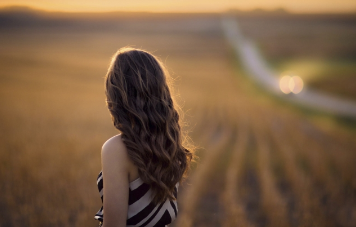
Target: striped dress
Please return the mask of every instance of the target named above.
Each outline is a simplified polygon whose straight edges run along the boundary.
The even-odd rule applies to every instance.
[[[133,226],[160,227],[166,226],[173,222],[177,216],[178,210],[177,201],[170,201],[168,198],[165,202],[155,205],[153,204],[152,199],[152,191],[149,185],[145,183],[139,178],[129,184],[129,195],[128,210],[126,226]],[[101,171],[97,179],[97,184],[100,195],[103,203],[103,177]],[[102,206],[96,214],[94,218],[99,221],[103,223],[104,213],[103,207]],[[177,200],[177,195],[179,183],[177,183],[174,190],[174,196]]]

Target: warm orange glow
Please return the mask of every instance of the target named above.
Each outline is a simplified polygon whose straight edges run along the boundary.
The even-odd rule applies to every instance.
[[[303,88],[304,84],[302,80],[299,76],[295,76],[285,75],[280,79],[280,83],[279,83],[281,91],[286,94],[292,93],[297,94],[301,92]]]
[[[31,0],[32,1],[18,0],[1,0],[0,7],[15,5],[27,6],[40,9],[51,11],[84,12],[95,11],[95,12],[112,11],[139,11],[162,12],[221,12],[230,9],[250,10],[253,9],[258,8],[270,10],[271,9],[282,8],[294,12],[350,12],[356,10],[356,1],[350,0],[339,0],[336,5],[334,0],[287,1],[281,0],[272,0],[268,1],[262,0],[240,1],[222,0],[212,0],[208,1],[198,0],[194,1],[188,0],[175,1],[159,0],[136,0],[126,1],[108,0],[104,1],[94,0],[79,0],[73,1],[69,0],[55,1]]]
[[[292,82],[293,80],[293,88],[292,86],[291,91],[295,94],[297,94],[301,92],[303,88],[303,84],[304,86],[302,79],[298,76],[293,76],[291,80]]]
[[[283,93],[288,94],[292,91],[289,88],[289,82],[291,79],[291,77],[289,76],[283,76],[280,80],[280,88]]]

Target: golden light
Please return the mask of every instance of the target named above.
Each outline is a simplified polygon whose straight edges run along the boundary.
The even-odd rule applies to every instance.
[[[303,88],[304,85],[302,79],[298,76],[292,76],[286,75],[281,78],[279,83],[280,89],[283,93],[288,94],[292,92],[292,93],[297,94],[301,92]]]
[[[294,88],[290,90],[295,94],[297,94],[301,92],[303,88],[304,84],[303,85],[303,80],[298,76],[293,76],[291,80],[292,80],[294,85],[293,87]]]
[[[289,82],[291,79],[291,77],[289,76],[284,76],[280,79],[280,83],[279,83],[281,91],[286,94],[289,94],[291,91],[289,87]]]
[[[160,0],[132,0],[128,1],[108,0],[103,1],[97,0],[63,0],[59,1],[39,0],[0,0],[0,7],[13,6],[23,6],[50,11],[79,12],[100,12],[123,11],[135,11],[158,12],[223,12],[230,9],[250,10],[257,9],[274,10],[272,9],[282,8],[292,12],[306,13],[319,12],[349,12],[353,13],[356,6],[356,1],[352,0],[346,0],[338,1],[336,5],[334,0],[326,0],[294,1],[272,0],[267,1],[263,0],[237,1],[225,0],[212,0],[208,1],[198,0],[193,1],[189,0],[174,1]]]

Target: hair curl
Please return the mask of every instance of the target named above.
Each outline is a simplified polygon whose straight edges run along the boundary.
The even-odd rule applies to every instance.
[[[183,137],[179,121],[179,115],[175,107],[167,81],[168,78],[162,63],[158,59],[148,52],[142,50],[130,48],[121,48],[114,56],[106,76],[106,89],[107,105],[112,117],[114,125],[122,134],[123,141],[127,148],[128,154],[131,159],[138,169],[140,177],[144,182],[150,185],[154,193],[153,201],[156,203],[162,202],[168,198],[174,200],[175,198],[173,194],[176,183],[181,181],[185,176],[193,156],[193,152],[189,149],[183,146]]]

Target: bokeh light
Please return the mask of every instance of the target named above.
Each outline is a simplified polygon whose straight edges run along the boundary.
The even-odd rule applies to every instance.
[[[283,93],[287,94],[292,93],[296,94],[300,93],[303,89],[304,85],[303,80],[298,76],[294,76],[286,75],[281,77],[279,85],[280,85],[280,89]]]
[[[291,79],[291,77],[289,76],[283,76],[280,80],[280,88],[283,93],[288,94],[292,91],[290,89],[289,86],[289,82]]]
[[[303,88],[304,84],[302,79],[298,76],[293,76],[291,79],[292,82],[293,80],[293,88],[292,86],[291,91],[295,94],[297,94],[301,92]]]

